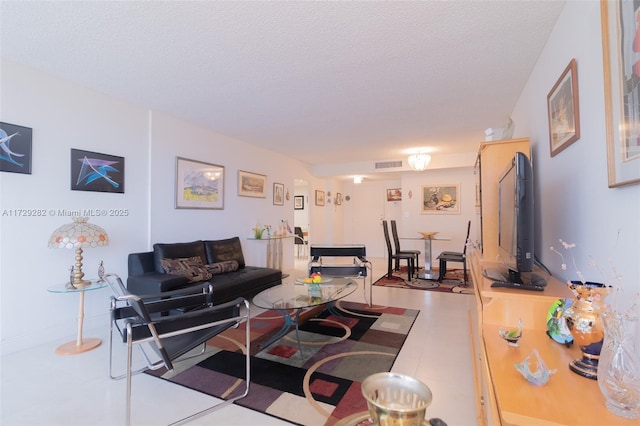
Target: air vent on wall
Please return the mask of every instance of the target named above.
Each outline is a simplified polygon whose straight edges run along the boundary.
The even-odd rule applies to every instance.
[[[397,160],[395,161],[376,162],[375,164],[375,169],[392,168],[402,168],[402,160]]]

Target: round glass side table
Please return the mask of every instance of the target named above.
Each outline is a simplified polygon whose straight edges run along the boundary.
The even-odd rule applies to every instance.
[[[79,293],[78,324],[77,337],[75,341],[69,342],[59,346],[56,350],[56,354],[61,355],[71,355],[86,352],[95,348],[101,344],[101,339],[97,338],[91,338],[83,339],[82,335],[84,314],[84,298],[85,292],[104,288],[108,285],[104,281],[90,280],[92,284],[81,287],[72,287],[68,285],[58,286],[52,286],[46,290],[52,293]]]

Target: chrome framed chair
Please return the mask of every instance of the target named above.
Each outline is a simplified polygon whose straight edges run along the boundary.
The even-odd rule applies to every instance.
[[[310,245],[310,260],[308,266],[308,274],[318,272],[326,276],[335,277],[354,278],[363,280],[363,297],[368,306],[372,307],[372,288],[373,284],[372,277],[372,264],[366,257],[366,246],[359,244],[325,245],[314,245]],[[324,262],[323,257],[330,258],[351,258],[351,263],[340,263],[330,264]],[[367,301],[366,289],[367,275],[369,278],[369,297]]]
[[[395,253],[400,254],[410,254],[416,257],[414,259],[415,274],[419,269],[419,257],[422,251],[418,250],[402,250],[400,244],[397,229],[397,224],[395,220],[391,220],[390,222],[395,249]],[[399,266],[400,262],[397,258],[395,261],[395,270],[399,270]]]
[[[392,277],[393,269],[393,261],[396,260],[400,261],[405,260],[407,261],[408,271],[408,280],[409,282],[413,281],[414,269],[414,260],[415,256],[412,254],[407,254],[393,253],[390,239],[389,234],[387,221],[383,219],[383,230],[388,253],[388,268],[387,277],[390,278]]]
[[[437,258],[439,261],[439,271],[438,282],[442,282],[446,274],[447,262],[453,262],[462,263],[463,267],[464,285],[467,285],[467,270],[466,255],[467,247],[469,240],[471,221],[468,221],[467,231],[463,250],[462,252],[446,251],[442,252]]]
[[[129,293],[116,274],[108,274],[104,277],[114,293],[111,298],[109,352],[109,374],[112,379],[120,379],[126,377],[126,403],[125,422],[127,426],[131,424],[131,398],[132,376],[148,369],[154,370],[163,367],[171,372],[177,360],[215,336],[231,327],[237,327],[240,323],[245,322],[246,354],[246,381],[244,392],[206,409],[177,421],[172,424],[181,424],[222,408],[247,395],[249,391],[250,375],[250,319],[249,302],[243,298],[238,298],[230,302],[213,306],[210,291],[195,293],[193,288],[152,295],[137,296]],[[115,377],[112,369],[113,361],[113,335],[116,329],[127,348],[126,363],[126,373]],[[133,346],[139,347],[148,366],[134,371],[132,363]]]

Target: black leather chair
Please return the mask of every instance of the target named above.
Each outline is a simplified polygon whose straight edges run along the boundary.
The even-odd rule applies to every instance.
[[[408,271],[408,281],[413,281],[414,269],[414,254],[405,254],[393,253],[389,235],[387,221],[383,219],[383,230],[386,244],[388,252],[388,272],[387,274],[388,278],[392,278],[393,268],[393,261],[396,260],[400,261],[405,260],[407,261]]]
[[[294,244],[296,245],[297,249],[297,256],[300,257],[300,250],[302,249],[305,254],[307,250],[308,242],[305,238],[305,237],[301,228],[296,226],[295,228],[294,226]]]
[[[393,241],[394,241],[395,251],[398,254],[410,254],[414,256],[414,263],[416,274],[419,269],[419,257],[422,251],[416,250],[401,250],[397,229],[397,225],[395,220],[390,221],[391,226]],[[395,264],[395,270],[399,270],[399,263],[400,265],[399,259],[396,259]]]
[[[467,247],[469,239],[470,231],[471,221],[468,222],[467,231],[463,251],[461,252],[445,251],[440,254],[437,258],[439,261],[439,273],[438,282],[442,282],[446,274],[447,262],[457,262],[463,264],[464,285],[467,285],[467,272],[466,255]]]
[[[165,366],[170,372],[174,367],[173,363],[178,359],[228,328],[238,326],[241,322],[246,322],[246,378],[244,392],[177,422],[182,423],[188,420],[192,420],[228,405],[248,394],[250,378],[250,328],[249,303],[243,298],[219,305],[212,305],[212,294],[206,290],[201,293],[193,294],[193,288],[189,289],[191,295],[182,290],[153,295],[140,296],[129,293],[118,276],[114,274],[107,274],[104,278],[112,289],[110,316],[111,322],[109,344],[110,362],[109,367],[111,379],[126,378],[126,406],[125,423],[130,426],[131,418],[131,386],[132,376],[147,369],[157,369]],[[116,329],[127,347],[127,369],[125,375],[113,376],[113,334]],[[148,366],[134,371],[132,367],[132,354],[134,346],[138,346]]]

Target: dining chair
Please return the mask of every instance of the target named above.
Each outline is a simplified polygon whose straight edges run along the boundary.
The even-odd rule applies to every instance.
[[[390,221],[391,226],[393,241],[394,239],[395,252],[398,254],[410,254],[415,256],[414,261],[415,271],[419,271],[419,257],[422,251],[416,250],[401,250],[397,229],[397,225],[395,220]],[[399,270],[399,259],[396,259],[395,264],[395,270]]]
[[[442,252],[437,258],[439,261],[439,273],[438,282],[442,282],[446,274],[447,262],[453,262],[462,263],[463,267],[464,285],[467,285],[467,272],[466,255],[467,247],[469,239],[470,231],[471,221],[468,221],[467,231],[466,236],[464,243],[464,247],[462,252],[446,251]]]
[[[413,281],[414,267],[414,254],[407,254],[393,253],[390,239],[387,221],[383,219],[383,230],[388,253],[388,268],[387,277],[390,278],[392,277],[393,269],[393,261],[396,260],[400,261],[405,260],[407,261],[408,277],[408,281]]]

